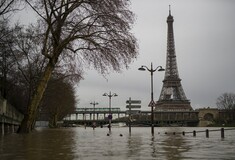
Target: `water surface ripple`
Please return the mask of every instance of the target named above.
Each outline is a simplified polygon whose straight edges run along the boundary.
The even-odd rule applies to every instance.
[[[223,159],[230,160],[235,160],[235,130],[231,130],[225,131],[225,138],[221,140],[220,132],[210,132],[209,138],[206,138],[205,132],[199,133],[194,138],[192,133],[189,133],[184,136],[181,134],[173,134],[173,132],[181,133],[182,131],[205,130],[207,128],[191,128],[187,127],[167,128],[155,128],[155,135],[151,137],[150,128],[145,127],[145,128],[140,127],[132,128],[132,134],[130,135],[127,127],[121,128],[112,128],[112,133],[107,137],[108,129],[106,128],[97,128],[94,130],[91,128],[86,128],[76,127],[74,128],[46,129],[38,129],[32,133],[23,135],[11,134],[0,137],[0,160],[80,160],[151,160],[155,159],[164,160],[204,160],[219,160]],[[212,130],[216,128],[208,128]]]

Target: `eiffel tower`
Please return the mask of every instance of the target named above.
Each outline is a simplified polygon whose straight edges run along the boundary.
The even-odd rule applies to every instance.
[[[188,111],[192,110],[190,103],[191,102],[187,99],[182,86],[181,84],[181,80],[178,73],[176,57],[174,39],[173,24],[174,20],[172,15],[171,14],[171,10],[169,7],[169,15],[167,18],[168,29],[167,46],[166,66],[165,71],[165,76],[163,81],[163,85],[159,99],[156,104],[155,106],[155,110],[160,111]]]

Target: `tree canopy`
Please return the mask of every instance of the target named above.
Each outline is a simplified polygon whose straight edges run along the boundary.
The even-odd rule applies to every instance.
[[[74,65],[77,63],[81,63],[91,65],[101,73],[105,73],[111,69],[118,71],[124,66],[127,67],[133,58],[136,58],[137,52],[137,45],[135,37],[131,34],[130,30],[134,20],[133,13],[128,8],[130,2],[127,0],[81,0],[77,1],[69,0],[64,0],[60,1],[54,0],[27,1],[27,2],[38,15],[40,18],[38,25],[40,27],[39,31],[42,36],[42,54],[53,61],[55,63],[61,54],[62,58],[67,60]]]

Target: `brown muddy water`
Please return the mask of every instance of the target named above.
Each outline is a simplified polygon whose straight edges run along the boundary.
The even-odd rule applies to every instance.
[[[206,138],[205,132],[197,133],[195,138],[192,133],[189,133],[184,136],[180,134],[182,131],[191,132],[194,130],[206,130],[207,128],[171,127],[165,128],[159,127],[155,128],[155,135],[152,137],[150,128],[146,127],[132,127],[132,133],[130,136],[128,127],[118,128],[112,128],[112,133],[107,137],[108,129],[106,128],[97,128],[94,130],[91,128],[75,127],[73,128],[62,128],[58,129],[38,128],[33,133],[24,135],[14,134],[5,135],[0,137],[0,160],[151,160],[155,159],[160,160],[211,160],[223,160],[221,159],[231,160],[235,160],[235,130],[225,130],[225,138],[221,138],[220,132],[210,132],[209,138]],[[173,132],[177,132],[174,136]],[[208,128],[209,129],[217,129],[215,128]]]

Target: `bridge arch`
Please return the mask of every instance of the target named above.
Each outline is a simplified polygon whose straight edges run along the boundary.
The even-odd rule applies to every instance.
[[[218,118],[219,114],[219,110],[216,108],[211,108],[207,107],[209,108],[204,108],[198,109],[199,112],[198,116],[199,120],[199,127],[205,127],[214,123],[214,119],[215,120]]]
[[[209,121],[213,121],[214,119],[214,115],[211,113],[206,113],[203,118],[205,120]]]

